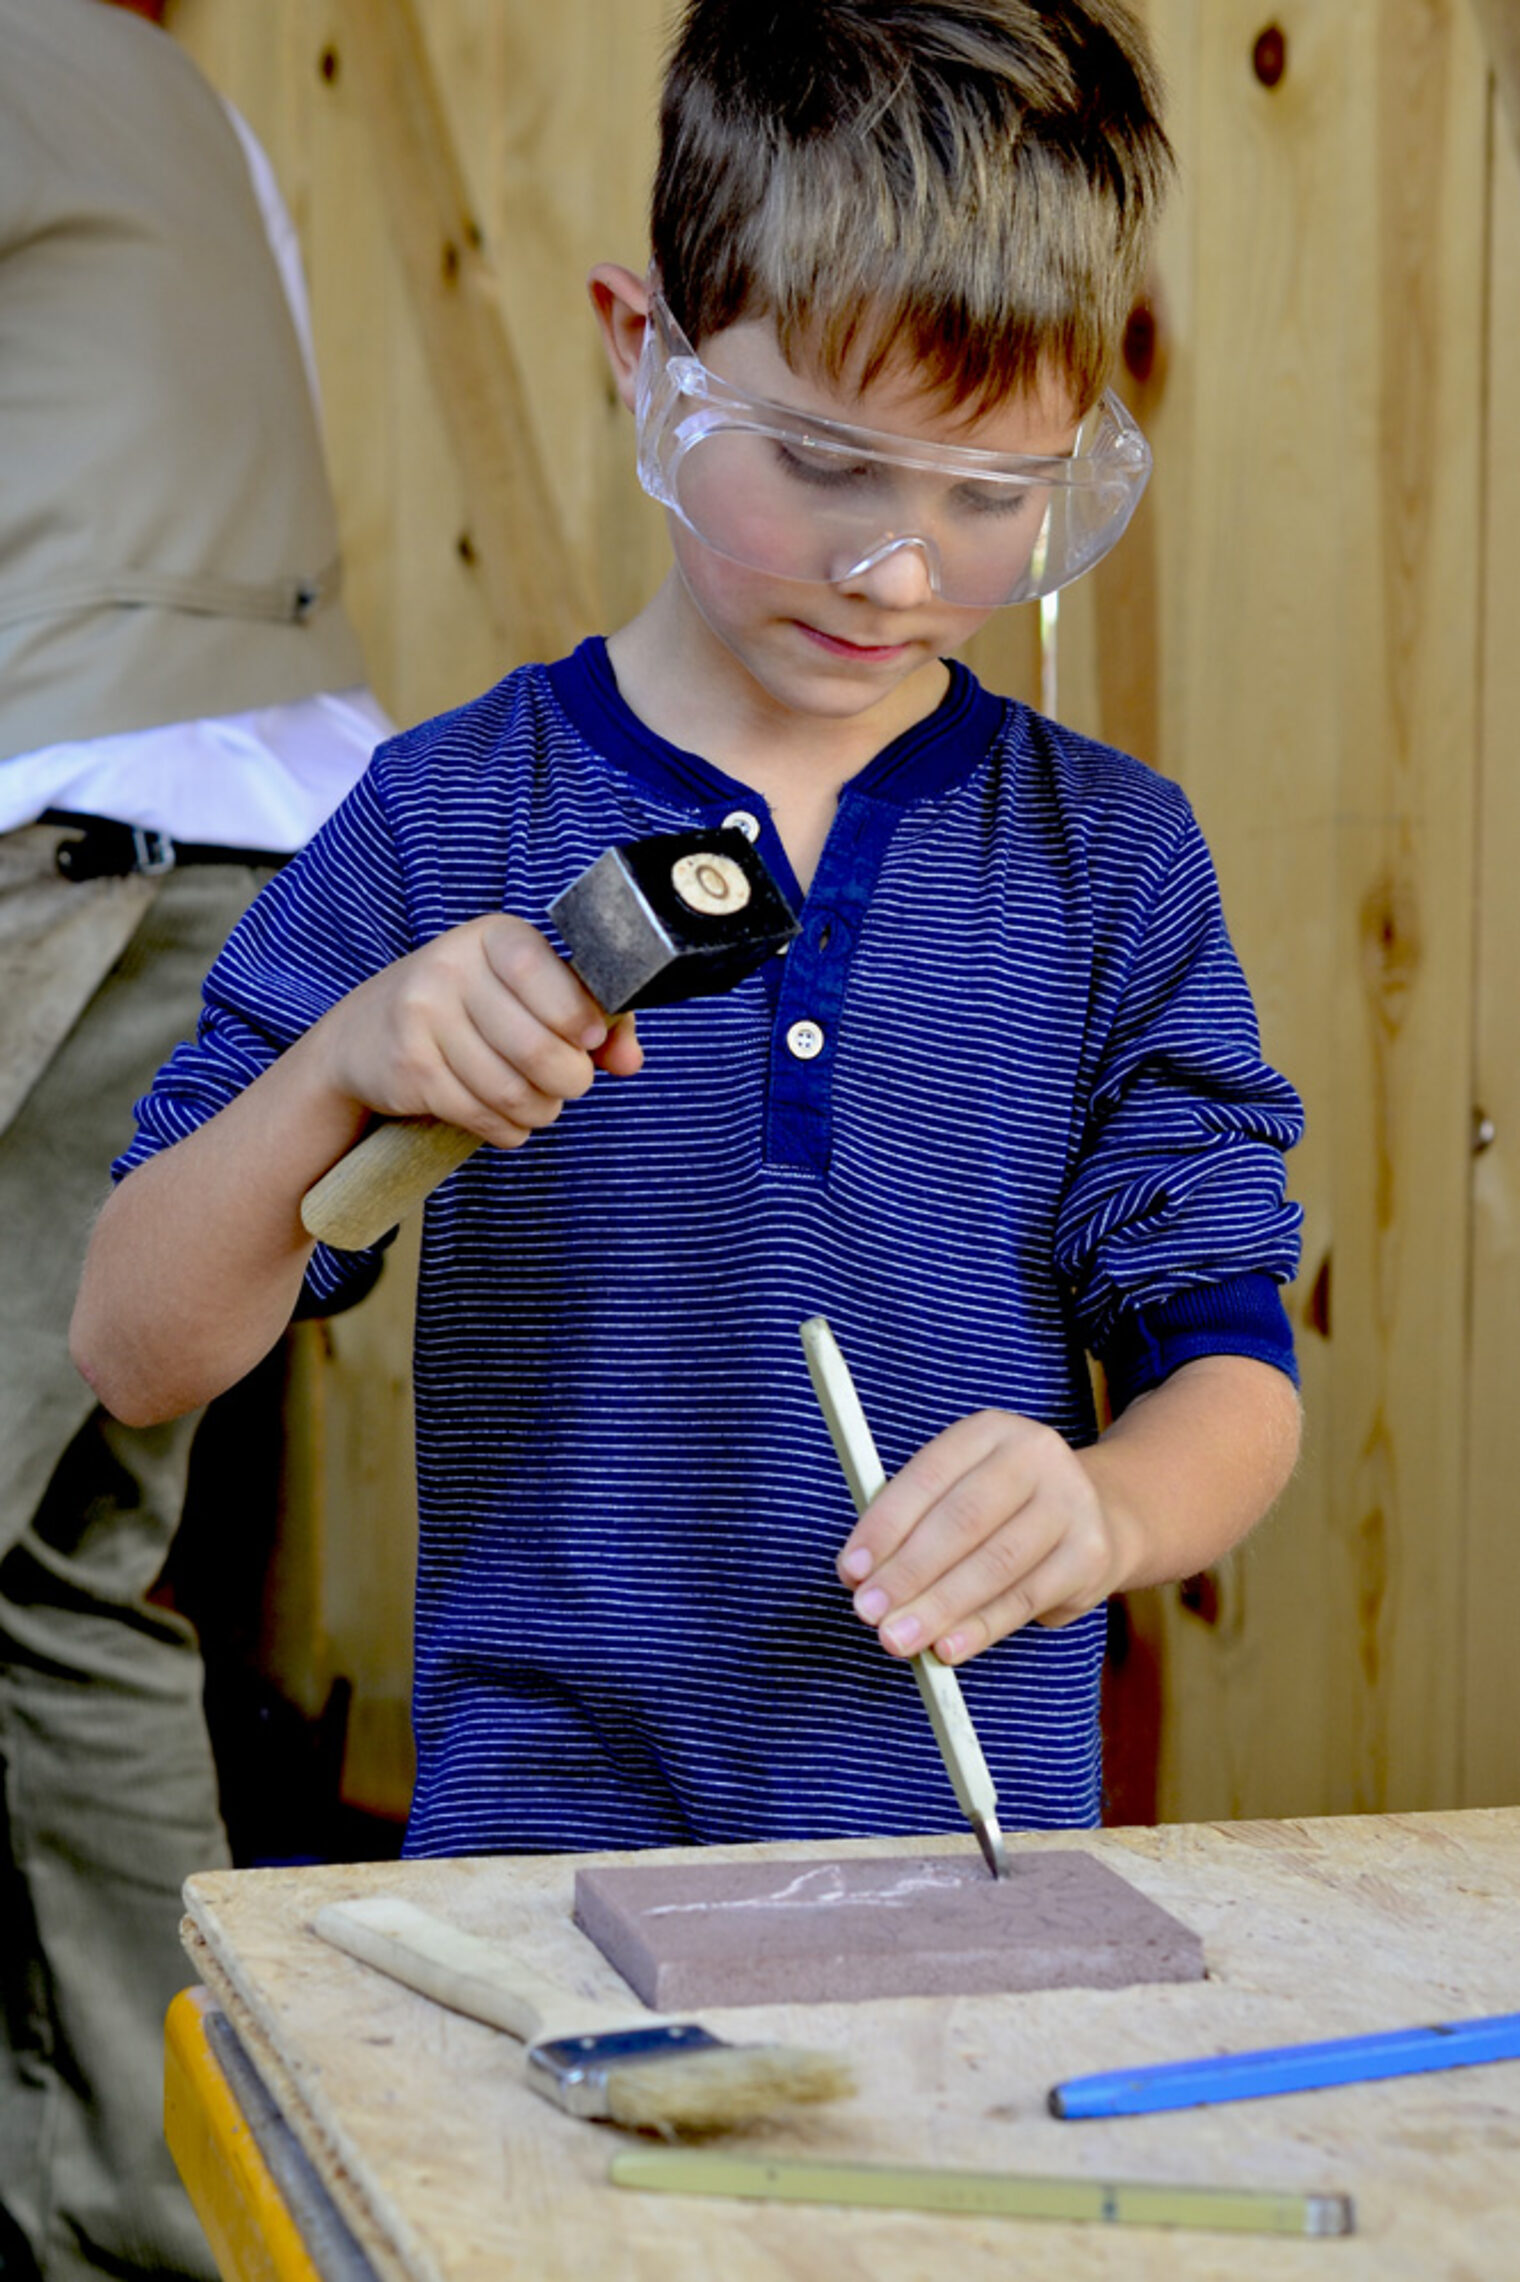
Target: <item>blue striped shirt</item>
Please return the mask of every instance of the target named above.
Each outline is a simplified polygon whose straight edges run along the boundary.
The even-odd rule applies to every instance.
[[[821,1312],[839,1335],[889,1472],[958,1416],[991,1405],[1042,1419],[1079,1446],[1097,1432],[1084,1351],[1105,1357],[1120,1402],[1193,1353],[1250,1353],[1292,1371],[1291,1339],[1276,1288],[1296,1267],[1298,1211],[1285,1203],[1283,1153],[1301,1131],[1297,1097],[1261,1059],[1252,1006],[1225,929],[1209,857],[1182,793],[1148,769],[987,693],[959,666],[940,710],[882,751],[846,788],[805,905],[759,796],[647,730],[624,705],[599,641],[383,746],[361,786],[243,919],[208,981],[201,1032],[161,1072],[120,1173],[210,1116],[333,1003],[382,965],[482,911],[504,907],[553,933],[546,906],[609,843],[747,814],[806,922],[791,950],[725,996],[642,1013],[643,1072],[597,1083],[519,1151],[479,1151],[427,1206],[415,1357],[420,1511],[412,1853],[563,1849],[955,1830],[964,1827],[910,1674],[855,1617],[833,1566],[853,1513],[805,1368],[797,1327]],[[1063,1629],[1026,1628],[963,1667],[963,1684],[1011,1827],[1091,1824],[1098,1818],[1102,1608]],[[309,1288],[332,1300],[367,1263],[319,1250]],[[822,1033],[822,1049],[800,1059],[787,1043],[799,1021]]]

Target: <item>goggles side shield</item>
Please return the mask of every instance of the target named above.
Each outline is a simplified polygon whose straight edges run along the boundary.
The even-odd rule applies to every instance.
[[[699,360],[658,294],[652,300],[637,382],[638,475],[645,492],[676,514],[700,541],[731,560],[788,579],[830,584],[851,577],[898,547],[913,546],[924,556],[936,594],[951,604],[988,609],[1050,594],[1091,568],[1121,537],[1147,480],[1152,460],[1144,435],[1110,391],[1081,423],[1071,456],[1007,456],[962,446],[925,443],[807,413],[746,394],[712,373]]]

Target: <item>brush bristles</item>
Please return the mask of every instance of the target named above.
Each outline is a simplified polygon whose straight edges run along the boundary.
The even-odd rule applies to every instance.
[[[629,2129],[652,2130],[665,2135],[721,2131],[764,2118],[781,2105],[827,2101],[849,2096],[856,2088],[850,2068],[834,2056],[802,2048],[722,2045],[685,2054],[635,2062],[609,2070],[605,2086],[610,2119]]]

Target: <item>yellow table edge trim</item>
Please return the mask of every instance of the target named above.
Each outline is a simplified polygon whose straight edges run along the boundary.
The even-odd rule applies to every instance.
[[[165,2023],[164,2130],[169,2150],[225,2282],[321,2282],[320,2276],[209,2043],[205,2023],[217,2005],[206,1987],[194,1985],[180,1992],[170,2004]]]

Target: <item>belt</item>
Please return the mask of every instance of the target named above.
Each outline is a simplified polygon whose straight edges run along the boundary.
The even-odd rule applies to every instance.
[[[74,883],[138,873],[154,877],[184,866],[225,865],[278,869],[290,860],[290,852],[178,840],[165,833],[94,815],[49,808],[39,820],[42,824],[78,828],[78,837],[61,841],[55,853],[56,870]]]

